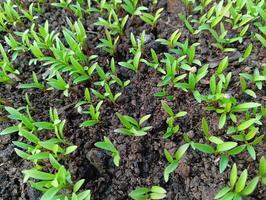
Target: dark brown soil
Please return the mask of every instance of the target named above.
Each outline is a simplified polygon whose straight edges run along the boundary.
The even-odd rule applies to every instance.
[[[34,119],[48,119],[48,113],[49,107],[54,107],[59,110],[61,118],[67,121],[65,132],[66,137],[74,144],[78,146],[77,150],[64,161],[73,174],[73,179],[86,179],[85,188],[92,189],[92,200],[129,200],[128,193],[139,186],[159,185],[167,189],[167,200],[212,200],[217,192],[228,180],[228,169],[225,173],[219,174],[217,157],[190,150],[182,161],[178,169],[172,174],[168,184],[163,181],[163,171],[167,163],[163,153],[164,147],[174,153],[183,142],[182,138],[179,134],[165,141],[162,136],[166,128],[166,115],[161,109],[161,99],[154,97],[154,93],[159,90],[157,85],[161,78],[156,71],[143,65],[137,74],[119,68],[119,76],[124,79],[130,79],[131,83],[123,93],[116,105],[106,101],[101,108],[101,123],[90,128],[80,128],[79,124],[88,117],[79,114],[73,106],[82,98],[86,84],[71,87],[70,97],[66,98],[62,93],[53,91],[45,92],[37,90],[20,90],[16,88],[17,82],[10,85],[0,85],[0,98],[4,99],[8,105],[16,108],[25,105],[24,93],[28,93],[33,106],[32,111]],[[164,7],[165,11],[155,31],[153,31],[138,19],[130,19],[126,29],[126,35],[120,44],[116,60],[120,61],[128,59],[129,37],[130,31],[138,35],[145,29],[152,39],[146,46],[145,51],[148,56],[151,46],[160,54],[167,50],[154,42],[154,38],[164,37],[168,36],[178,28],[182,31],[182,40],[189,38],[191,42],[200,42],[200,46],[197,50],[197,56],[204,63],[217,64],[225,54],[210,46],[210,36],[201,34],[199,38],[191,37],[174,12],[166,6],[172,1],[160,0],[157,8]],[[0,200],[35,200],[39,198],[39,193],[33,190],[22,182],[22,170],[29,167],[29,163],[22,160],[15,154],[11,140],[19,139],[17,135],[0,137]],[[177,111],[187,111],[189,115],[179,120],[182,133],[188,133],[191,138],[196,141],[202,141],[201,121],[202,117],[206,117],[211,125],[211,131],[218,134],[217,115],[204,110],[205,105],[196,102],[192,94],[170,89],[172,94],[177,98],[169,104]],[[114,112],[120,112],[137,118],[147,114],[152,115],[148,123],[154,127],[146,136],[137,138],[122,136],[113,132],[121,126]],[[89,34],[88,45],[91,54],[98,54],[100,65],[107,68],[107,61],[109,57],[95,47],[98,43],[98,39],[104,35],[104,30],[93,25],[99,15],[96,14],[87,18],[84,23]],[[240,65],[238,62],[232,62],[229,70],[234,69],[232,74],[236,75],[244,71],[253,71],[254,67],[261,67],[266,60],[266,50],[253,40],[254,50],[249,59]],[[53,8],[47,4],[45,14],[38,17],[38,24],[48,20],[52,30],[61,31],[66,24],[66,16],[76,19],[72,14],[59,9]],[[31,81],[31,72],[35,71],[40,78],[46,68],[40,64],[28,66],[31,56],[28,52],[18,57],[14,64],[21,73],[18,77],[23,84]],[[112,158],[100,150],[94,147],[95,142],[102,140],[104,136],[108,136],[120,152],[122,160],[120,167],[115,167],[112,162]],[[257,170],[256,162],[251,159],[244,153],[232,159],[236,159],[240,169],[248,168],[251,175]],[[229,92],[241,102],[250,98],[240,94],[237,75],[232,80]],[[0,131],[11,124],[5,117],[6,113],[0,110]],[[266,199],[265,189],[261,185],[251,199]],[[209,75],[199,85],[201,93],[208,92],[208,81],[213,69],[210,69]],[[266,105],[266,93],[264,84],[264,90],[257,92],[257,102]],[[257,147],[258,157],[266,154],[266,143]],[[248,38],[245,42],[237,47],[238,51],[242,52],[251,40]],[[23,27],[13,27],[14,30],[24,30],[31,25],[26,22]],[[265,119],[260,133],[266,135]],[[184,12],[185,7],[176,7],[177,11]],[[0,37],[0,42],[4,44],[2,35]],[[143,4],[148,5],[147,1],[143,0]]]

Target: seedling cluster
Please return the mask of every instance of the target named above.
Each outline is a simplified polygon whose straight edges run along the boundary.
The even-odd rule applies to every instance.
[[[25,96],[26,106],[15,108],[6,105],[4,97],[0,99],[0,114],[5,113],[13,125],[1,130],[0,135],[17,134],[19,139],[13,142],[14,150],[19,157],[32,163],[32,168],[23,170],[24,182],[29,182],[33,188],[42,192],[41,200],[89,200],[93,195],[89,189],[82,188],[89,180],[72,180],[71,171],[63,164],[70,154],[77,151],[79,147],[71,143],[64,133],[67,120],[61,119],[57,108],[49,108],[49,120],[43,121],[36,120],[32,115],[34,107],[28,94],[36,90],[45,94],[57,94],[58,98],[71,98],[78,88],[85,97],[76,100],[73,107],[85,120],[77,124],[82,129],[90,129],[103,124],[103,109],[110,105],[115,110],[112,114],[119,125],[112,131],[117,136],[122,135],[129,138],[146,137],[153,137],[157,130],[153,128],[154,114],[138,112],[134,117],[118,108],[128,88],[135,76],[139,76],[149,70],[158,76],[155,98],[162,100],[160,105],[164,131],[160,137],[164,141],[181,141],[177,150],[173,153],[166,149],[160,149],[164,154],[165,167],[161,174],[161,178],[167,185],[178,168],[181,161],[191,150],[201,154],[210,154],[219,161],[219,172],[222,173],[231,168],[230,183],[218,192],[214,198],[224,200],[239,200],[255,193],[260,184],[265,190],[266,180],[266,159],[258,153],[259,146],[265,142],[263,128],[266,115],[265,100],[259,97],[265,94],[266,70],[266,63],[257,64],[249,70],[239,72],[239,68],[252,64],[253,52],[259,53],[258,46],[265,51],[266,45],[266,5],[265,1],[247,0],[212,1],[208,0],[182,0],[188,14],[177,13],[188,33],[175,27],[165,38],[157,35],[161,18],[167,14],[167,9],[158,7],[158,2],[154,0],[147,5],[140,0],[62,0],[51,3],[51,7],[56,10],[63,10],[74,17],[65,19],[66,25],[55,30],[49,19],[40,24],[37,20],[42,17],[45,11],[45,1],[39,0],[27,5],[23,2],[7,0],[0,4],[0,32],[2,36],[0,46],[0,86],[15,85],[18,91],[27,92]],[[191,95],[207,115],[200,117],[202,133],[199,137],[190,138],[183,127],[186,119],[192,115],[191,108],[177,109],[174,103],[179,94]],[[133,199],[140,200],[165,199],[168,192],[160,186],[149,185],[135,189],[127,195]],[[124,164],[115,140],[109,136],[99,137],[94,147],[111,155],[115,167],[119,168]],[[248,168],[243,170],[238,177],[238,155],[245,153],[259,166],[255,177],[248,178]],[[19,79],[24,73],[15,67],[16,60],[25,55],[30,56],[28,66],[33,67],[31,82],[26,82]],[[200,54],[203,43],[194,40],[206,36],[210,51],[218,52],[219,58],[214,66]],[[90,22],[99,32],[92,31],[86,24],[86,19],[94,15],[98,16],[96,21]],[[147,29],[138,31],[128,28],[137,20]],[[151,34],[156,37],[153,42],[160,48],[150,48],[147,44],[151,38]],[[94,34],[98,37],[93,41],[96,45],[93,51],[88,44]],[[217,123],[209,122],[208,113],[217,117]],[[120,51],[125,44],[128,55],[123,56]],[[122,76],[125,70],[130,76]],[[232,58],[236,53],[241,54],[236,58]],[[31,25],[24,27],[25,21]],[[237,95],[231,92],[237,90]],[[239,51],[238,46],[244,47]],[[17,29],[23,25],[24,29]]]

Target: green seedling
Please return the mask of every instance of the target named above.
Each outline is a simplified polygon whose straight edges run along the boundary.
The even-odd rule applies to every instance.
[[[95,108],[93,104],[92,104],[88,98],[88,92],[87,94],[85,90],[86,95],[85,93],[85,95],[86,101],[90,103],[89,108],[89,110],[87,111],[83,111],[84,114],[88,114],[90,117],[90,119],[85,121],[79,125],[81,126],[79,127],[85,127],[92,126],[98,123],[99,123],[100,119],[100,109],[102,105],[103,101],[98,102]],[[88,89],[87,92],[89,91]]]
[[[116,34],[123,35],[125,26],[128,20],[129,16],[127,15],[121,19],[120,20],[114,10],[111,10],[108,20],[106,20],[100,17],[98,21],[95,24],[95,25],[100,26],[102,26],[111,31],[111,34],[116,35]]]
[[[180,127],[179,125],[175,125],[175,121],[178,117],[179,118],[183,117],[188,113],[183,111],[176,113],[175,115],[172,109],[167,103],[163,101],[162,103],[162,107],[164,111],[168,114],[167,123],[168,126],[166,131],[163,136],[164,139],[171,137],[179,131]]]
[[[140,16],[141,19],[146,23],[152,26],[153,28],[156,27],[157,24],[162,12],[163,12],[164,8],[159,8],[161,9],[158,9],[154,15],[153,15],[149,13],[142,12]]]
[[[114,39],[114,42],[109,31],[106,28],[105,32],[106,36],[106,39],[100,39],[101,43],[97,46],[97,48],[101,48],[112,56],[116,53],[117,49],[118,42],[119,40],[119,36]]]
[[[239,62],[242,62],[246,60],[250,55],[252,51],[253,47],[252,43],[248,45],[248,46],[241,57],[239,58]]]
[[[50,80],[46,83],[52,87],[48,88],[48,90],[52,90],[54,89],[63,91],[63,94],[66,96],[68,96],[69,84],[66,83],[59,73],[56,74],[56,79],[54,78],[48,79]]]
[[[22,14],[23,12],[24,17],[28,19],[28,20],[32,22],[36,19],[39,18],[33,14],[34,7],[33,7],[34,5],[35,4],[31,3],[28,9],[29,10],[25,10],[21,9]]]
[[[138,8],[138,4],[139,0],[124,0],[122,6],[123,9],[127,12],[133,16],[136,15],[141,15],[143,11],[145,11],[149,9],[143,6],[139,6]]]
[[[163,79],[159,82],[158,86],[164,86],[169,85],[173,86],[175,85],[186,77],[188,75],[185,73],[178,73],[182,68],[181,61],[186,57],[184,56],[183,56],[177,59],[172,57],[173,56],[169,54],[165,54],[166,58],[163,62],[165,62],[165,70],[161,70],[162,73],[165,74],[162,78]]]
[[[140,118],[139,122],[133,118],[127,115],[121,115],[121,114],[117,112],[116,114],[120,121],[120,123],[125,127],[114,130],[116,133],[120,133],[124,135],[133,136],[143,136],[147,134],[152,128],[152,126],[143,127],[144,122],[145,122],[152,116],[150,115],[146,115]]]
[[[129,193],[129,195],[132,199],[137,200],[151,200],[160,199],[164,199],[166,196],[167,191],[163,188],[159,186],[153,186],[150,188],[144,187],[140,187],[136,189]]]
[[[247,182],[248,174],[247,168],[243,171],[242,172],[238,178],[238,172],[236,164],[234,164],[231,171],[230,176],[230,182],[229,186],[225,186],[222,190],[221,189],[215,197],[215,199],[229,199],[236,200],[243,199],[243,198],[252,194],[256,188],[259,181],[259,177],[256,177],[251,180],[252,181]]]
[[[114,81],[114,83],[116,83],[121,87],[123,88],[121,89],[125,89],[125,87],[126,87],[130,84],[130,80],[122,81],[124,80],[122,80],[118,77],[116,67],[114,58],[112,58],[111,61],[110,65],[111,73],[111,77]]]
[[[235,141],[245,143],[243,144],[238,146],[237,151],[233,150],[229,153],[234,153],[238,154],[245,150],[246,149],[253,160],[256,160],[256,156],[255,145],[260,144],[264,137],[264,135],[257,135],[259,128],[255,127],[254,125],[257,119],[253,118],[248,120],[243,121],[239,124],[237,128],[231,128],[230,131],[231,136]]]
[[[184,155],[188,149],[190,145],[191,144],[183,144],[183,145],[179,147],[179,148],[175,153],[174,157],[172,156],[168,150],[164,149],[164,154],[169,164],[168,165],[164,170],[164,178],[165,182],[168,182],[169,178],[169,175],[174,172],[177,168],[180,162],[180,161],[184,156]]]
[[[118,168],[120,161],[120,156],[119,152],[110,140],[109,138],[105,137],[104,136],[104,140],[103,142],[99,142],[95,143],[95,146],[101,149],[108,151],[112,153],[113,161],[116,167],[117,166]]]
[[[118,64],[121,66],[134,71],[137,73],[138,72],[141,58],[141,51],[139,51],[141,50],[137,51],[134,55],[133,59],[131,59],[126,62],[119,62]]]
[[[240,73],[240,76],[249,81],[253,83],[255,83],[255,84],[260,91],[262,89],[262,85],[265,80],[266,82],[266,76],[265,74],[266,70],[266,66],[264,66],[264,69],[262,74],[257,67],[256,69],[255,69],[253,73],[253,74],[244,73]]]
[[[241,91],[246,94],[253,97],[254,98],[258,97],[257,96],[256,93],[252,90],[247,88],[247,84],[246,80],[242,77],[240,75],[240,83]]]
[[[33,71],[32,73],[32,77],[33,83],[24,84],[20,84],[18,87],[18,88],[23,89],[38,88],[36,89],[44,90],[45,88],[44,84],[40,83],[38,80],[36,73]]]
[[[170,50],[171,49],[175,48],[178,44],[178,40],[180,37],[181,36],[181,32],[178,30],[176,30],[176,31],[172,33],[170,37],[167,39],[156,39],[158,40],[155,40],[163,45],[167,46]]]
[[[139,37],[139,38],[136,39],[136,38],[132,32],[130,34],[130,39],[132,46],[130,49],[130,53],[134,54],[134,55],[139,51],[141,51],[142,52],[144,47],[145,41],[145,30],[144,30]]]

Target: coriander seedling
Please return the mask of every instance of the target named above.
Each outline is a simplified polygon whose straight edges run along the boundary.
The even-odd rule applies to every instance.
[[[251,180],[252,181],[247,182],[248,174],[247,168],[243,171],[242,172],[238,178],[237,171],[238,171],[237,168],[236,164],[234,164],[231,171],[230,176],[230,186],[227,186],[222,189],[218,193],[215,197],[215,199],[221,199],[219,200],[226,199],[230,199],[234,200],[241,199],[252,194],[256,188],[259,181],[259,177],[256,177]]]
[[[104,150],[108,151],[112,153],[113,161],[116,167],[117,166],[118,168],[120,161],[120,156],[119,152],[110,140],[109,138],[105,137],[104,136],[104,140],[103,142],[99,142],[95,143],[95,146]]]
[[[184,116],[188,113],[183,111],[176,113],[178,114],[174,114],[173,110],[169,106],[164,100],[162,103],[162,107],[164,111],[168,114],[167,123],[168,126],[166,131],[163,136],[164,139],[171,137],[179,131],[180,127],[179,125],[175,125],[175,120]]]
[[[146,115],[140,118],[139,122],[133,118],[127,115],[121,115],[121,114],[117,112],[116,114],[120,121],[124,127],[115,130],[116,133],[120,133],[124,135],[133,136],[143,136],[147,134],[149,130],[153,129],[152,128],[152,126],[143,127],[144,122],[148,120],[151,116],[152,115]]]
[[[164,199],[166,197],[166,193],[167,193],[165,189],[159,186],[153,186],[150,188],[144,187],[140,187],[130,192],[129,195],[132,199],[137,200],[147,200]]]
[[[168,165],[164,170],[164,178],[165,182],[168,182],[169,179],[169,175],[174,172],[177,168],[181,160],[188,149],[190,145],[191,144],[183,144],[183,145],[179,147],[179,148],[175,153],[174,157],[172,156],[168,150],[164,149],[164,154],[169,164]]]

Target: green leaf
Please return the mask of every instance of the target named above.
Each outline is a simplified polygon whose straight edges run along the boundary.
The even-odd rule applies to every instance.
[[[259,175],[264,176],[266,173],[266,160],[264,156],[262,157],[261,158],[259,164]]]
[[[227,187],[225,187],[216,194],[215,199],[219,199],[226,195],[231,189],[230,188],[226,186]]]
[[[235,163],[234,164],[231,170],[230,177],[230,183],[231,189],[233,189],[237,180],[237,167]]]
[[[212,146],[205,144],[198,143],[194,143],[194,147],[198,150],[204,153],[206,153],[211,154],[215,152],[215,150]]]
[[[187,143],[185,144],[184,144],[181,146],[179,148],[175,154],[176,159],[177,161],[181,160],[181,159],[189,147],[191,145]]]
[[[174,162],[170,164],[165,168],[164,173],[164,178],[165,182],[168,182],[169,178],[169,175],[173,172],[175,171],[178,166],[179,163],[178,162]]]
[[[250,119],[241,123],[237,128],[238,131],[242,131],[248,128],[256,122],[258,120],[255,118],[251,118],[253,119]]]
[[[66,155],[67,155],[73,152],[77,149],[77,146],[73,145],[66,148],[65,156]]]
[[[247,185],[241,193],[241,195],[246,196],[247,196],[253,193],[253,192],[256,188],[260,178],[258,177],[256,177],[252,179]]]
[[[219,121],[219,126],[218,124],[219,129],[222,129],[224,127],[226,120],[227,116],[226,113],[224,113],[220,116]]]
[[[238,105],[233,108],[233,111],[238,112],[242,112],[252,108],[255,108],[261,106],[261,104],[252,102],[248,102],[250,103],[243,103]]]
[[[54,179],[55,177],[55,175],[53,174],[48,173],[36,170],[37,169],[33,169],[29,170],[24,170],[21,172],[25,175],[23,183],[24,182],[26,182],[28,178],[32,178],[45,181],[50,181]]]
[[[52,130],[54,129],[53,123],[47,122],[36,122],[32,124],[36,125],[35,126],[41,129],[45,129]]]
[[[229,63],[229,61],[228,57],[225,57],[219,64],[219,65],[216,72],[218,74],[222,74],[223,72],[227,67]]]
[[[76,193],[77,193],[83,184],[84,184],[85,180],[86,179],[82,179],[77,182],[75,184],[73,188],[73,192]]]
[[[204,118],[202,118],[202,125],[201,126],[203,130],[205,137],[208,138],[210,137],[209,130],[209,128],[207,120]]]
[[[162,107],[170,116],[174,116],[174,114],[172,110],[166,102],[162,102]]]
[[[80,127],[85,127],[92,126],[98,123],[96,120],[86,120],[88,121],[84,121],[84,122],[80,124]]]
[[[224,155],[222,155],[219,162],[219,169],[220,173],[224,172],[224,171],[226,168],[228,164],[229,160],[228,156]]]
[[[245,169],[241,174],[236,184],[235,191],[236,192],[238,193],[242,191],[244,188],[245,187],[248,174],[247,169]]]
[[[217,150],[218,152],[222,152],[230,150],[237,146],[237,143],[235,142],[225,142],[221,144],[218,144],[217,146]]]
[[[144,199],[144,200],[147,198],[143,198],[149,191],[149,189],[144,187],[140,187],[142,188],[138,188],[133,191],[129,193],[129,196],[135,200]]]
[[[13,133],[20,131],[19,130],[18,126],[11,126],[13,127],[9,127],[0,132],[0,135],[5,135]]]
[[[250,146],[252,145],[247,145],[247,149],[249,154],[253,160],[256,160],[256,153],[254,147]]]
[[[141,125],[151,117],[151,115],[146,115],[142,117],[139,122],[139,125]]]
[[[57,188],[53,187],[51,188],[44,193],[40,200],[52,200],[58,192],[59,192],[60,188]]]

